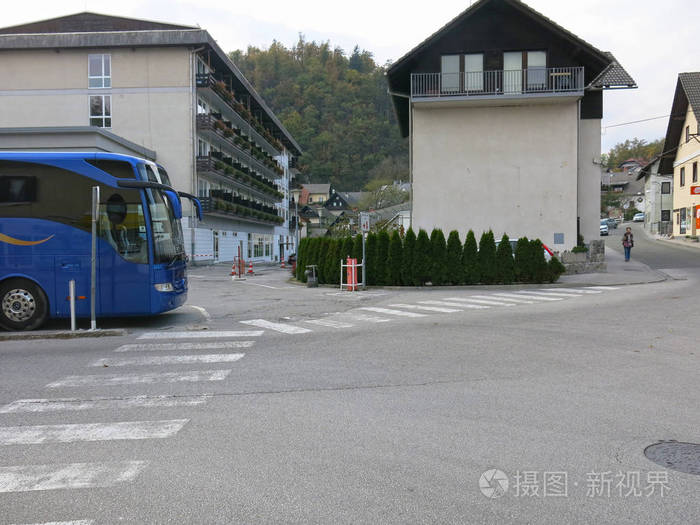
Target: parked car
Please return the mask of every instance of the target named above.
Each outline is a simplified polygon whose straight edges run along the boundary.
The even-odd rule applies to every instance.
[[[638,213],[633,216],[633,222],[644,222],[645,218],[645,214],[643,212],[639,212],[641,213]]]
[[[600,222],[600,234],[601,236],[605,236],[609,235],[609,231],[608,220],[606,219],[601,219]]]
[[[612,218],[608,218],[606,219],[609,230],[612,229],[616,229],[618,226],[618,224],[616,220]]]

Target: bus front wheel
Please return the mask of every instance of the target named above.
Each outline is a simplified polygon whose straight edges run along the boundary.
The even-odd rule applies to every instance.
[[[42,289],[34,283],[26,279],[14,278],[0,283],[0,327],[13,331],[33,330],[42,325],[47,318],[48,306],[46,296]]]

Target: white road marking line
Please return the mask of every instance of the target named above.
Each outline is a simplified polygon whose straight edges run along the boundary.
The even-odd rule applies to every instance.
[[[517,298],[522,299],[525,297],[532,300],[537,301],[554,301],[563,300],[560,298],[544,297],[540,296],[530,295],[523,295],[519,293],[497,293],[491,294],[497,297],[516,299]]]
[[[163,395],[159,396],[135,396],[124,398],[110,398],[106,397],[83,400],[76,398],[38,399],[20,399],[0,408],[0,413],[35,413],[65,411],[73,411],[94,409],[98,410],[115,409],[160,407],[193,406],[204,404],[211,398],[211,393],[202,395],[175,397]]]
[[[283,333],[290,334],[299,334],[308,333],[313,330],[288,324],[278,323],[271,322],[263,319],[252,319],[254,320],[241,321],[241,323],[262,328],[264,328]]]
[[[148,464],[144,461],[120,461],[118,462],[86,463],[56,464],[20,466],[0,467],[0,493],[101,487],[108,487],[133,481]]]
[[[556,288],[549,288],[541,289],[541,291],[561,291],[573,293],[584,294],[599,294],[603,292],[596,290],[590,290],[586,288],[568,288],[558,287]]]
[[[383,318],[360,313],[358,312],[350,312],[345,315],[347,315],[358,321],[362,321],[376,323],[390,322],[390,319]]]
[[[586,288],[588,288],[605,291],[610,290],[617,290],[621,289],[619,287],[607,286],[591,286]]]
[[[236,348],[249,348],[254,345],[254,341],[227,341],[223,342],[216,342],[194,343],[189,342],[175,343],[154,343],[126,344],[121,346],[114,350],[116,352],[149,351],[175,351],[180,350],[184,351],[201,350],[231,349]]]
[[[169,332],[149,332],[140,335],[137,339],[197,339],[243,337],[256,337],[260,336],[265,332],[261,331],[196,331],[174,332]]]
[[[558,301],[563,300],[563,298],[542,292],[532,291],[519,291],[514,293],[518,294],[516,295],[525,296],[534,299],[553,301]]]
[[[473,303],[482,305],[495,306],[515,306],[512,304],[491,299],[490,300],[474,299],[471,296],[467,298],[458,298],[454,297],[446,298],[446,300],[453,301],[468,303]]]
[[[157,356],[153,355],[139,356],[131,358],[108,358],[100,359],[89,366],[96,367],[102,367],[107,366],[111,367],[128,366],[162,365],[179,364],[211,363],[234,362],[239,360],[246,355],[242,353],[234,354],[213,354]]]
[[[304,322],[320,326],[335,328],[349,328],[354,326],[354,325],[347,323],[340,322],[327,319],[315,319],[313,320],[305,320]]]
[[[511,302],[517,304],[534,304],[533,301],[523,299],[519,299],[507,298],[501,296],[497,296],[498,301]],[[493,300],[495,295],[475,295],[470,297],[478,299]]]
[[[373,307],[361,307],[358,309],[391,315],[416,318],[420,317],[424,317],[427,315],[413,312],[406,312],[404,311],[385,308]]]
[[[449,308],[433,306],[429,306],[406,304],[392,304],[388,306],[399,308],[403,308],[410,309],[427,311],[445,313],[453,313],[461,311],[453,308]]]
[[[45,387],[49,388],[82,387],[107,386],[137,384],[162,383],[187,382],[214,381],[220,381],[226,378],[232,370],[202,370],[182,372],[152,373],[145,374],[99,375],[68,376],[60,380],[50,383]]]
[[[199,306],[191,305],[186,305],[194,309],[201,313],[207,323],[211,321],[211,316],[207,311],[205,308]]]
[[[582,294],[553,291],[527,291],[526,293],[538,295],[543,296],[562,297],[567,298],[582,297]]]
[[[489,306],[485,306],[473,304],[454,302],[444,301],[430,300],[428,301],[418,301],[422,304],[426,304],[442,306],[455,307],[462,309],[489,309]]]
[[[49,521],[42,523],[32,523],[28,525],[93,525],[95,522],[95,520],[72,520],[70,521]],[[12,524],[15,525],[22,525],[17,523]]]
[[[50,443],[61,443],[121,440],[162,439],[176,435],[189,420],[184,418],[176,420],[141,421],[106,423],[70,424],[5,427],[0,427],[0,445],[24,445]]]

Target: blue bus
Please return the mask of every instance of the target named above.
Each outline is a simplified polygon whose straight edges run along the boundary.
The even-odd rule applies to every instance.
[[[43,152],[0,152],[0,326],[8,330],[29,330],[37,328],[48,318],[70,317],[69,282],[75,280],[76,316],[90,317],[92,221],[92,187],[100,186],[100,202],[97,226],[97,272],[95,306],[97,316],[144,316],[171,310],[183,304],[187,299],[186,257],[180,219],[182,215],[181,197],[192,200],[201,220],[201,205],[192,195],[175,192],[163,167],[149,161],[125,155],[105,153]]]

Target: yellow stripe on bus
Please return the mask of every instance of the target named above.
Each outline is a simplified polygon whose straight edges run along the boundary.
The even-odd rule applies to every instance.
[[[12,245],[23,246],[33,246],[41,244],[49,240],[54,237],[54,234],[42,240],[36,241],[27,241],[11,237],[4,234],[0,233],[0,242],[4,242]]]

